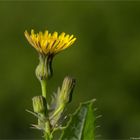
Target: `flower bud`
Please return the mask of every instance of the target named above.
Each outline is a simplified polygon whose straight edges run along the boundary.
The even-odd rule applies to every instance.
[[[33,109],[35,113],[46,113],[47,106],[46,101],[46,99],[42,96],[36,96],[32,98],[33,104]]]
[[[67,77],[64,78],[61,89],[59,87],[57,93],[57,95],[56,93],[52,99],[51,106],[50,104],[50,109],[54,110],[50,113],[49,117],[51,121],[51,124],[54,128],[55,126],[60,119],[63,112],[66,107],[66,105],[70,102],[72,98],[72,94],[75,84],[75,79],[72,78],[67,76]]]
[[[69,103],[70,102],[72,98],[72,94],[75,84],[75,79],[68,76],[64,78],[60,93],[60,100],[62,100],[62,102]]]

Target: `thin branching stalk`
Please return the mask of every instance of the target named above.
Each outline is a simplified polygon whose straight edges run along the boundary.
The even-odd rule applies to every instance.
[[[46,90],[46,86],[47,84],[46,80],[41,80],[40,84],[41,82],[42,95],[45,99],[46,98],[46,94],[47,94]]]

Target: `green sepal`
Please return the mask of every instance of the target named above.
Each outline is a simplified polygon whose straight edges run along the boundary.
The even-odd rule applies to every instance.
[[[39,62],[38,66],[37,66],[35,71],[36,75],[36,77],[37,77],[39,81],[49,79],[52,77],[53,73],[52,65],[53,55],[47,55],[47,56],[43,54],[39,54]]]

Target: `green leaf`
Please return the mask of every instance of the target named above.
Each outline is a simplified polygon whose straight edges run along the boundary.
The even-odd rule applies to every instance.
[[[94,140],[95,135],[94,134],[94,123],[95,119],[93,111],[93,104],[95,100],[94,98],[93,100],[91,100],[87,102],[81,103],[77,110],[76,111],[71,117],[69,121],[67,126],[66,127],[62,132],[62,134],[60,138],[60,140]]]

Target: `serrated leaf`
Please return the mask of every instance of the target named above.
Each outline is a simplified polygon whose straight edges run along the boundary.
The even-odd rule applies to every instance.
[[[68,123],[68,124],[65,129],[64,129],[60,138],[60,140],[94,140],[94,123],[95,119],[93,111],[93,104],[95,100],[94,98],[93,100],[83,103],[81,103],[79,107],[76,111],[71,117],[71,118]]]

